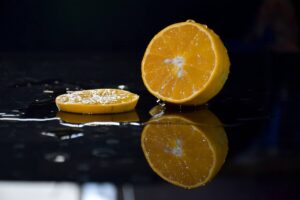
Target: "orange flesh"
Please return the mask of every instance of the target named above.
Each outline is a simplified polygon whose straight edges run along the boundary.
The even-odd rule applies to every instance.
[[[56,104],[58,108],[62,111],[76,113],[95,114],[117,113],[129,111],[134,109],[137,103],[139,96],[124,90],[114,89],[95,89],[93,90],[86,90],[73,92],[69,94],[65,94],[61,95],[56,98]]]
[[[217,35],[210,30],[205,25],[189,22],[184,22],[169,26],[154,37],[147,48],[142,64],[142,74],[145,85],[151,93],[161,99],[174,103],[189,103],[192,99],[198,95],[205,95],[205,100],[209,99],[219,91],[223,85],[218,83],[225,76],[227,78],[229,62],[226,50]],[[215,79],[217,83],[210,87],[216,87],[211,90],[217,90],[212,94],[208,94],[204,90],[215,71],[220,72]],[[215,70],[216,65],[219,68],[227,68],[223,70]],[[205,102],[197,101],[191,104],[199,104]]]
[[[151,124],[151,130],[149,127],[143,137],[143,147],[147,155],[146,155],[151,162],[153,169],[159,169],[159,173],[163,178],[168,177],[168,181],[169,181],[175,184],[187,187],[196,185],[200,183],[205,182],[209,175],[214,163],[213,151],[210,148],[207,138],[203,135],[201,131],[194,126],[182,124],[182,120],[178,119],[172,119],[173,125],[159,125]],[[164,119],[159,122],[164,124]],[[169,122],[169,119],[165,120]]]

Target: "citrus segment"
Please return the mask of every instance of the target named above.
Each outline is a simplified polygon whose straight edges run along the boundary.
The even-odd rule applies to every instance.
[[[56,98],[56,104],[59,110],[67,112],[77,113],[92,114],[117,113],[130,111],[134,109],[140,96],[124,90],[114,89],[95,89],[93,90],[85,90],[73,92],[66,94],[61,95]]]
[[[178,114],[165,115],[156,119],[151,120],[147,126],[143,129],[141,141],[144,154],[150,166],[160,177],[173,184],[186,188],[194,188],[203,185],[212,179],[217,173],[223,164],[227,155],[228,147],[227,137],[225,131],[220,122],[212,113],[206,110],[184,115]]]
[[[187,21],[171,25],[162,30],[152,39],[147,48],[142,61],[142,79],[148,91],[158,98],[171,103],[191,105],[196,105],[205,103],[219,92],[223,86],[228,76],[230,63],[227,51],[218,35],[204,25],[191,21]]]

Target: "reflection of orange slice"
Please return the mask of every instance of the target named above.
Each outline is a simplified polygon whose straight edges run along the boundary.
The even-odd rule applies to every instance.
[[[87,115],[71,113],[59,111],[57,114],[57,118],[58,116],[62,121],[70,123],[80,123],[99,122],[135,122],[139,121],[139,119],[138,114],[134,111],[122,113],[115,114]]]
[[[204,25],[188,20],[187,22],[183,22],[170,25],[161,31],[152,39],[147,48],[142,61],[142,77],[145,85],[149,92],[158,98],[171,103],[191,105],[196,105],[205,103],[219,92],[223,86],[228,76],[229,70],[229,58],[226,49],[218,35]]]
[[[147,126],[143,130],[141,141],[144,154],[151,167],[160,177],[173,184],[186,188],[194,188],[198,186],[203,185],[212,179],[216,174],[224,163],[228,149],[228,145],[226,133],[219,120],[208,110],[202,110],[193,113],[189,113],[182,115],[175,114],[173,115],[166,115],[156,119],[151,120]]]
[[[56,104],[59,110],[67,112],[77,113],[94,114],[117,113],[130,111],[134,109],[140,96],[124,90],[114,89],[95,89],[93,90],[86,90],[73,92],[69,94],[65,94],[61,95],[56,98]]]

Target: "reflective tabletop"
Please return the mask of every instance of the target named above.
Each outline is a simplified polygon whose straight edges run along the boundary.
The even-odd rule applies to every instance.
[[[53,183],[61,186],[70,184],[81,199],[92,199],[92,194],[105,199],[283,199],[299,199],[300,152],[299,103],[300,97],[298,72],[299,54],[231,54],[232,65],[229,78],[222,91],[213,99],[205,105],[194,107],[187,107],[167,104],[151,96],[143,85],[140,74],[140,54],[63,54],[2,54],[0,61],[0,150],[1,161],[0,168],[0,198],[2,185],[32,184]],[[82,115],[58,111],[54,101],[56,96],[68,92],[96,88],[116,88],[128,90],[141,96],[135,111],[118,114],[92,115]]]

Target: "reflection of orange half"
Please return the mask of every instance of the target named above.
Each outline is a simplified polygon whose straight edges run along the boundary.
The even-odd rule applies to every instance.
[[[172,184],[186,188],[194,188],[203,185],[212,179],[220,169],[224,162],[228,151],[228,143],[225,131],[217,117],[208,110],[203,110],[192,113],[167,115],[151,120],[147,126],[143,130],[141,141],[144,154],[152,169],[161,177]],[[202,124],[200,125],[194,125],[197,123]]]
[[[93,115],[77,114],[60,111],[57,113],[57,117],[58,117],[63,121],[70,123],[79,123],[98,122],[135,122],[139,121],[139,119],[138,114],[134,111],[117,114],[109,114]]]

